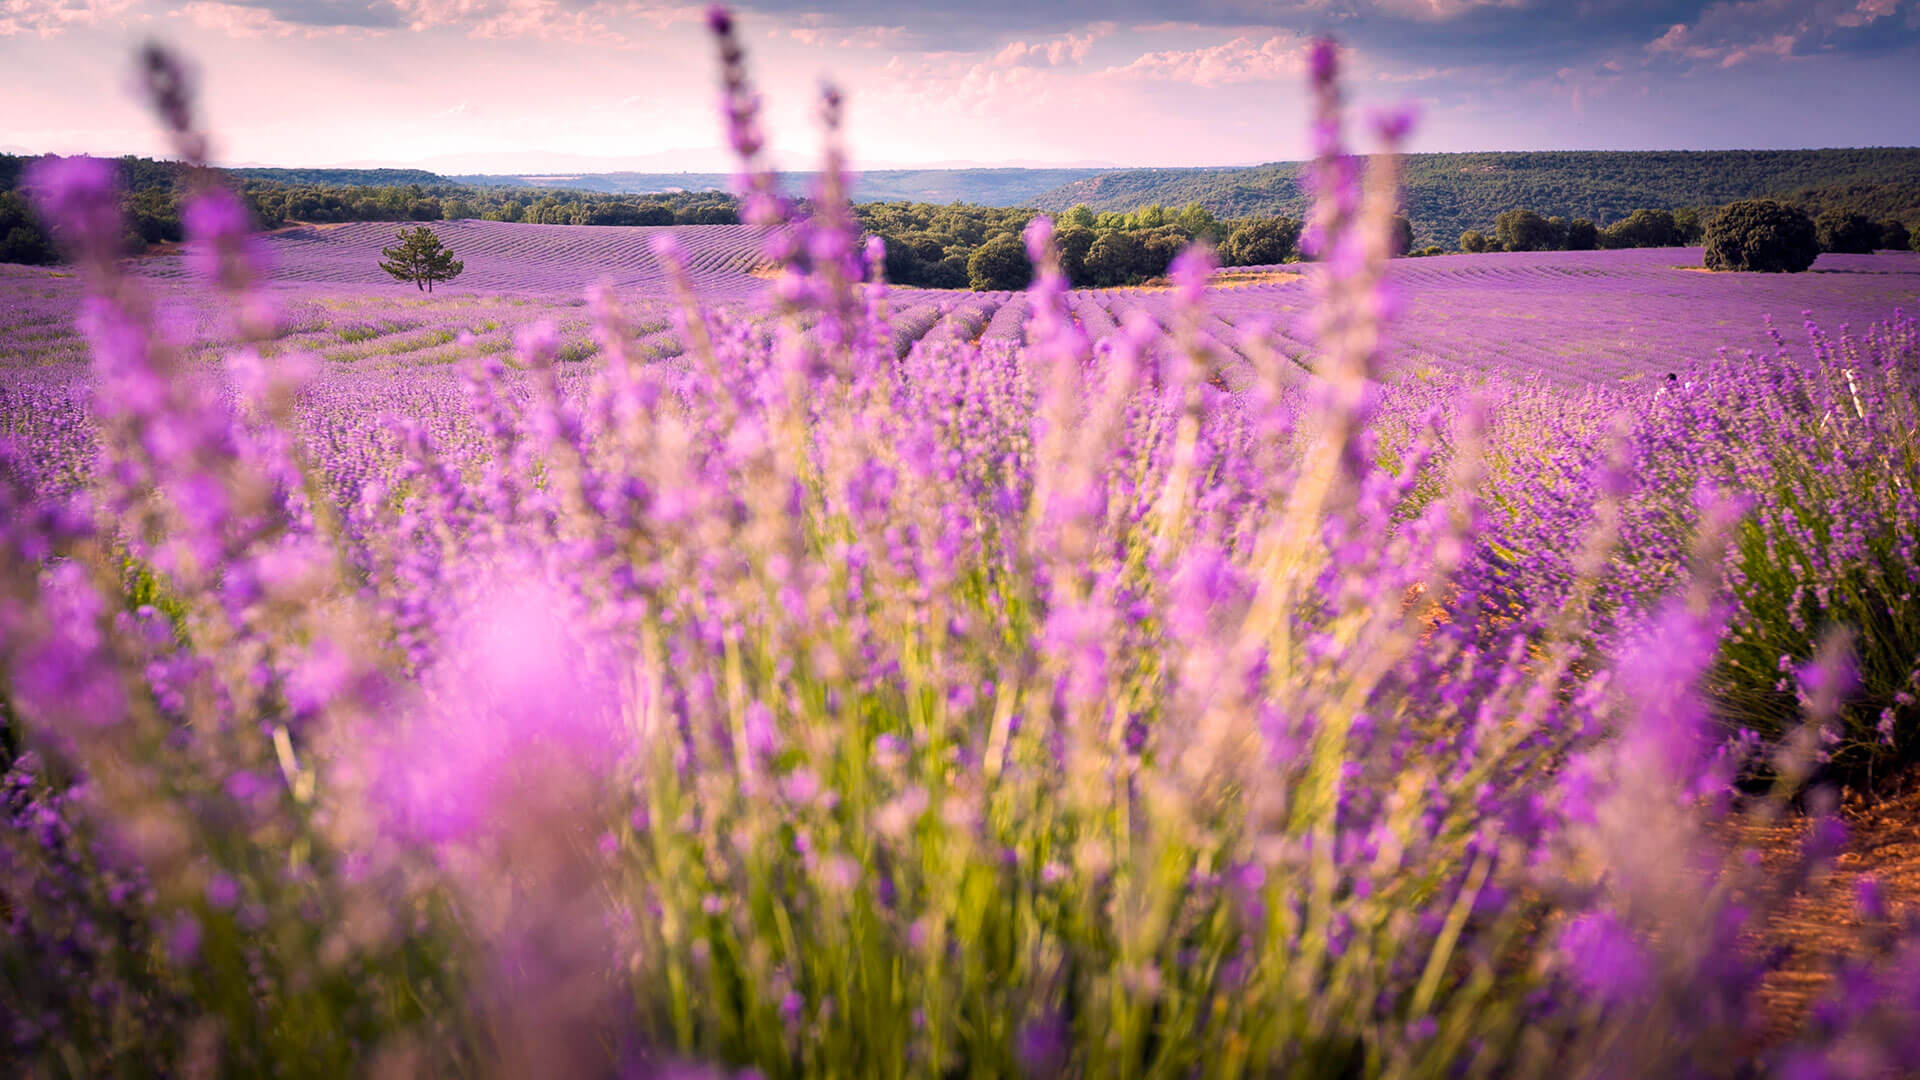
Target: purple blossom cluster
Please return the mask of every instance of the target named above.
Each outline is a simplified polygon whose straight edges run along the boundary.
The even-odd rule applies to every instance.
[[[1675,364],[1682,378],[1569,389],[1560,369],[1511,360],[1408,377],[1401,354],[1430,283],[1389,260],[1392,159],[1361,174],[1338,126],[1337,51],[1315,45],[1317,263],[1297,282],[1219,290],[1206,251],[1184,253],[1165,292],[1070,291],[1043,218],[1025,236],[1038,273],[1025,294],[914,294],[867,282],[881,262],[842,207],[838,148],[806,219],[763,182],[758,111],[733,19],[716,12],[726,114],[758,235],[714,257],[682,229],[643,239],[590,229],[637,268],[574,305],[482,291],[417,302],[267,283],[297,260],[237,233],[214,187],[191,217],[217,302],[168,314],[189,289],[104,255],[119,232],[104,166],[34,179],[78,264],[88,374],[20,365],[0,381],[0,920],[0,1040],[30,1074],[822,1075],[1891,1076],[1920,1056],[1920,916],[1863,893],[1871,931],[1800,1038],[1769,1042],[1760,985],[1779,960],[1749,939],[1835,858],[1845,831],[1823,812],[1788,869],[1763,872],[1726,826],[1789,804],[1736,793],[1757,766],[1810,783],[1875,693],[1887,697],[1889,745],[1911,747],[1914,535],[1920,365],[1913,323]],[[199,147],[186,77],[162,55],[155,94],[182,147]],[[1772,724],[1725,725],[1754,655],[1777,653],[1761,684]],[[778,267],[760,297],[726,283],[762,258]],[[1373,125],[1390,149],[1411,122],[1397,113]],[[459,250],[471,273],[516,257]],[[8,325],[51,333],[46,305]],[[1597,263],[1595,293],[1633,291]]]

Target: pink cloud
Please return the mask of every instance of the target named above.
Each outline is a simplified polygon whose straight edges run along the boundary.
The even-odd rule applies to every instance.
[[[1816,49],[1832,29],[1854,30],[1897,15],[1901,0],[1721,0],[1706,7],[1692,24],[1677,23],[1644,47],[1649,54],[1678,57],[1726,69],[1759,57],[1790,58],[1805,44]]]
[[[286,21],[264,8],[215,0],[192,0],[170,14],[187,19],[196,27],[237,39],[282,38],[315,38],[329,36],[378,36],[387,33],[386,28],[345,25],[311,25]]]
[[[1249,36],[1240,36],[1222,44],[1188,50],[1170,50],[1145,53],[1127,65],[1110,68],[1102,74],[1115,78],[1181,82],[1206,87],[1243,83],[1297,79],[1304,70],[1304,40],[1295,35],[1275,34],[1260,42]]]
[[[1868,24],[1878,19],[1895,15],[1899,4],[1899,0],[1858,0],[1853,10],[1843,12],[1836,17],[1837,24],[1843,27],[1855,27]]]
[[[1111,31],[1110,25],[1091,28],[1085,34],[1070,34],[1050,40],[1033,42],[1015,41],[1008,43],[989,62],[996,67],[1064,67],[1077,65],[1086,58],[1094,42]]]
[[[123,15],[134,5],[134,0],[0,0],[0,37],[30,33],[49,38],[72,26],[90,25]]]
[[[469,37],[488,39],[534,38],[606,44],[623,44],[627,38],[610,26],[607,19],[621,9],[608,1],[574,6],[561,0],[396,0],[410,27],[416,31],[445,26],[465,30]]]
[[[1374,7],[1388,13],[1417,19],[1442,20],[1454,18],[1478,10],[1487,8],[1520,9],[1532,6],[1531,0],[1376,0]]]

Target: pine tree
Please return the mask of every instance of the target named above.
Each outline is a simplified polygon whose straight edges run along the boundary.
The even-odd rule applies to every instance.
[[[402,228],[397,235],[401,243],[395,247],[382,249],[381,268],[400,281],[411,282],[419,289],[432,293],[435,284],[455,279],[464,270],[464,264],[453,256],[429,227],[423,225],[412,229]]]

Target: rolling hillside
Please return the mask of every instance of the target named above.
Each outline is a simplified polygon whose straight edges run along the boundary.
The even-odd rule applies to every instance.
[[[1768,195],[1791,197],[1817,207],[1835,203],[1862,204],[1879,216],[1920,221],[1920,148],[1783,151],[1565,152],[1415,154],[1406,156],[1406,210],[1420,242],[1451,246],[1463,229],[1488,229],[1497,213],[1517,207],[1605,224],[1640,208],[1712,207],[1740,198]],[[1127,210],[1154,203],[1176,206],[1197,201],[1221,216],[1304,213],[1308,199],[1299,182],[1301,163],[1278,163],[1242,169],[1144,169],[1112,172],[1060,186],[1038,198],[1040,209],[1058,211],[1082,202],[1097,210]]]

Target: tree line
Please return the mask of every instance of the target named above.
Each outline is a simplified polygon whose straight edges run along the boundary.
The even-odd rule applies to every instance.
[[[421,222],[466,219],[569,225],[645,226],[738,223],[737,209],[730,195],[714,191],[624,195],[556,189],[482,187],[439,181],[433,174],[409,170],[345,171],[345,175],[380,182],[347,184],[318,181],[297,170],[233,170],[226,174],[262,229],[273,229],[291,223],[331,223],[355,221]],[[128,226],[124,248],[134,255],[183,239],[181,207],[189,187],[186,169],[178,163],[125,156],[115,161],[122,189],[122,211]],[[58,260],[57,244],[32,212],[19,182],[32,158],[0,154],[0,262],[46,265]]]
[[[415,170],[324,171],[261,169],[228,173],[263,229],[295,222],[486,220],[548,224],[623,226],[729,224],[739,221],[734,199],[718,191],[624,195],[575,190],[473,186]],[[1251,213],[1223,218],[1196,199],[1176,208],[1156,202],[1123,211],[1076,204],[1059,215],[1057,236],[1066,270],[1076,286],[1125,286],[1162,277],[1179,249],[1199,239],[1212,243],[1227,266],[1270,265],[1299,258],[1300,217],[1285,213]],[[1022,288],[1032,273],[1017,237],[1036,209],[892,202],[858,204],[854,211],[868,232],[886,239],[888,279],[902,285],[986,290]],[[1580,250],[1698,244],[1717,209],[1683,207],[1671,210],[1636,209],[1610,224],[1522,208],[1499,212],[1489,229],[1469,228],[1457,237],[1459,251]],[[1910,247],[1913,235],[1903,220],[1920,221],[1920,200],[1868,168],[1861,179],[1821,188],[1805,188],[1781,199],[1814,217],[1822,250],[1847,251]],[[127,156],[118,160],[129,254],[183,239],[179,205],[188,185],[182,165]],[[57,248],[17,187],[28,158],[0,154],[0,262],[47,264],[57,260]],[[1440,254],[1431,222],[1412,211],[1396,221],[1398,250],[1415,255]],[[1845,161],[1882,162],[1871,152],[1835,152]],[[1469,158],[1475,155],[1426,155],[1433,158]],[[340,176],[368,183],[333,183]]]
[[[620,195],[553,189],[483,188],[449,183],[361,186],[296,183],[245,178],[239,187],[266,228],[289,222],[402,221],[412,222],[471,219],[540,224],[621,226],[650,226],[737,223],[739,219],[733,198],[721,192],[685,192],[636,195]]]
[[[1546,216],[1529,209],[1514,209],[1498,214],[1489,233],[1470,228],[1458,238],[1459,250],[1470,253],[1493,252],[1569,251],[1688,246],[1699,245],[1726,207],[1704,212],[1690,208],[1670,210],[1639,209],[1603,229],[1588,219]],[[1816,252],[1854,253],[1912,249],[1913,237],[1908,227],[1898,219],[1877,220],[1866,214],[1836,206],[1813,215],[1789,202],[1777,203],[1807,217]]]
[[[1298,259],[1302,221],[1280,215],[1220,219],[1197,203],[1175,208],[1153,203],[1128,211],[1094,211],[1083,203],[1057,216],[1054,237],[1067,278],[1079,288],[1135,285],[1165,276],[1174,257],[1185,247],[1200,240],[1214,246],[1225,266],[1266,266]],[[892,283],[917,287],[993,291],[1022,289],[1031,281],[1032,269],[1020,233],[1037,212],[1031,209],[899,202],[862,204],[853,209],[867,233],[886,241],[886,277]],[[1406,254],[1412,242],[1412,224],[1401,217],[1396,222],[1399,250]]]
[[[1418,246],[1450,245],[1463,230],[1482,230],[1501,212],[1520,206],[1569,220],[1585,218],[1604,228],[1643,207],[1694,208],[1702,213],[1740,199],[1768,197],[1799,207],[1814,217],[1833,208],[1874,218],[1920,224],[1920,147],[1792,151],[1581,151],[1406,154],[1402,156],[1403,210],[1416,225]],[[1276,163],[1248,168],[1123,170],[1064,185],[1038,199],[1039,208],[1059,212],[1079,202],[1100,209],[1117,209],[1158,202],[1176,206],[1195,201],[1222,216],[1276,215],[1302,217],[1310,201],[1299,163]]]

